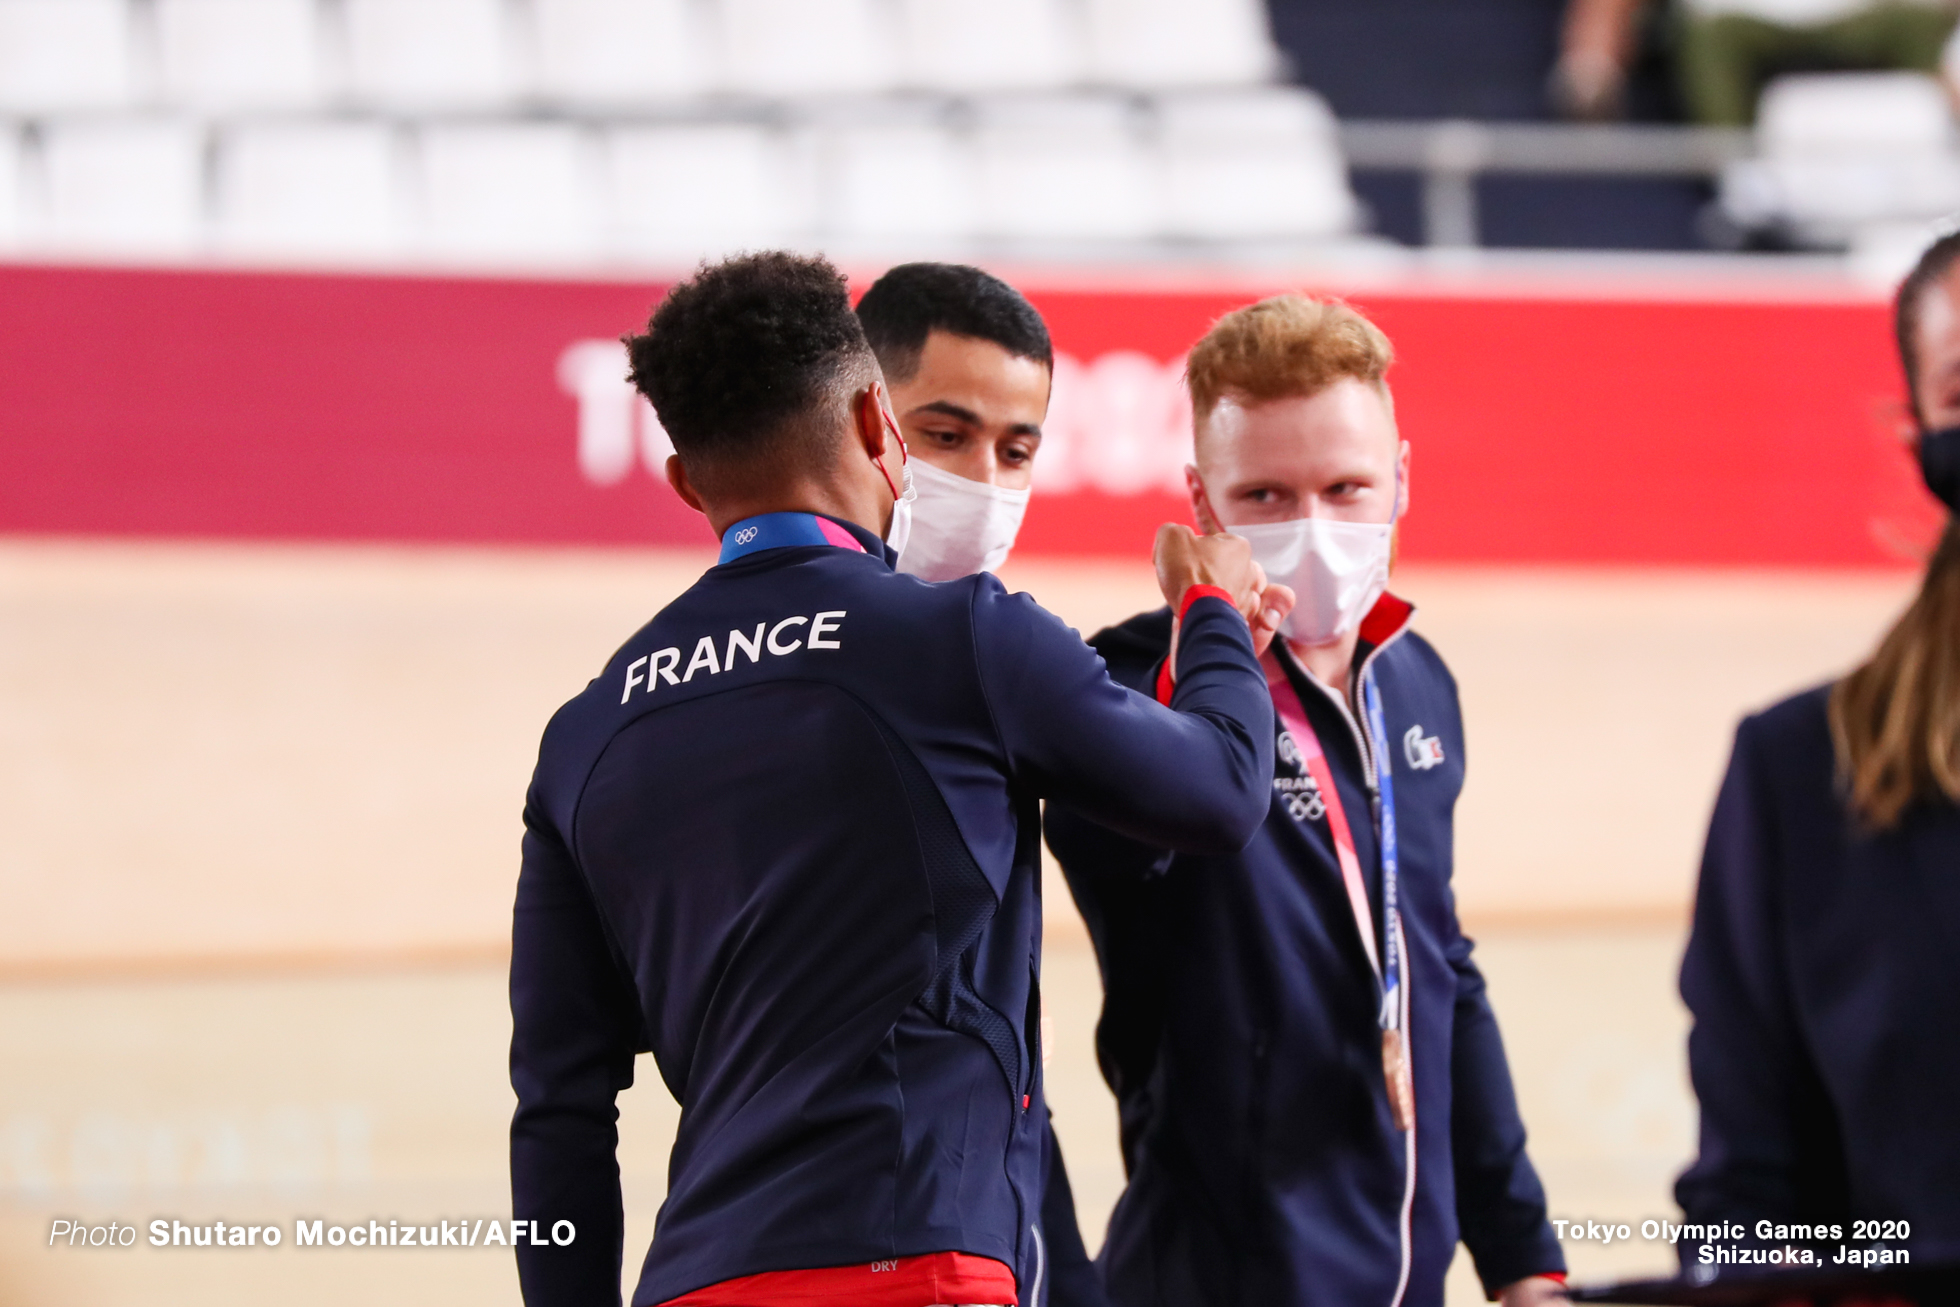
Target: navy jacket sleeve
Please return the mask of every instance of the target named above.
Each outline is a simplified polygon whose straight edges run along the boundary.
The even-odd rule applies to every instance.
[[[1481,971],[1471,957],[1472,943],[1458,931],[1447,953],[1458,980],[1453,1018],[1451,1130],[1459,1228],[1487,1295],[1494,1300],[1502,1287],[1529,1276],[1566,1271],[1562,1250],[1548,1222],[1544,1190],[1526,1151],[1526,1132],[1519,1113],[1505,1051]]]
[[[563,845],[527,808],[523,858],[515,905],[510,997],[514,1023],[510,1060],[512,1082],[519,1100],[510,1135],[514,1218],[535,1222],[542,1236],[560,1219],[573,1222],[576,1235],[567,1246],[518,1244],[515,1250],[525,1303],[593,1307],[619,1304],[624,1217],[616,1155],[616,1094],[632,1084],[634,1054],[642,1045],[638,997],[616,957],[584,880]]]
[[[1124,835],[1174,850],[1204,853],[1238,852],[1252,839],[1266,815],[1273,760],[1270,699],[1245,622],[1230,604],[1216,597],[1199,597],[1185,614],[1179,649],[1177,689],[1169,709],[1111,679],[1102,660],[1075,633],[1023,595],[1008,595],[996,584],[976,588],[974,624],[978,668],[1010,764],[1021,782]]]
[[[1689,1039],[1689,1069],[1700,1106],[1699,1158],[1678,1180],[1675,1194],[1689,1222],[1778,1220],[1807,1221],[1840,1217],[1844,1184],[1839,1126],[1798,1024],[1784,947],[1778,871],[1783,860],[1772,790],[1760,753],[1759,718],[1743,722],[1714,811],[1701,869],[1693,925],[1681,972],[1681,993],[1695,1020]]]

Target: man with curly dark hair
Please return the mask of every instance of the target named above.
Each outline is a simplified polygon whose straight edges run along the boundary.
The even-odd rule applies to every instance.
[[[633,378],[675,443],[668,480],[722,538],[720,562],[630,639],[547,727],[527,803],[511,962],[514,1234],[528,1304],[617,1303],[623,1239],[614,1100],[647,1050],[682,1107],[668,1190],[632,1302],[692,1307],[1042,1305],[1048,1262],[1040,1213],[1045,1113],[1038,1052],[1039,800],[1057,796],[1136,838],[1196,852],[1239,849],[1264,817],[1273,738],[1254,632],[1269,640],[1287,597],[1266,587],[1243,541],[1167,525],[1159,535],[1158,574],[1182,624],[1169,707],[1117,686],[1075,632],[986,573],[935,584],[893,571],[906,459],[879,370],[836,270],[822,260],[765,252],[706,267],[670,293],[629,348]]]

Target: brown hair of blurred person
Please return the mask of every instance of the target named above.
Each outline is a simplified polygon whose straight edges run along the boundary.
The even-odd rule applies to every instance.
[[[1207,420],[1222,399],[1231,395],[1254,403],[1315,394],[1339,379],[1353,378],[1374,386],[1386,398],[1390,395],[1384,377],[1395,356],[1388,338],[1372,323],[1344,302],[1284,293],[1241,308],[1219,318],[1189,355],[1186,371],[1197,435],[1202,440]]]
[[[1942,798],[1960,803],[1960,521],[1950,518],[1931,556],[1919,593],[1868,660],[1836,685],[1830,699],[1830,724],[1851,810],[1874,831],[1892,829],[1914,803]],[[1920,432],[1960,424],[1960,265],[1960,231],[1935,241],[1901,285],[1894,306],[1894,329],[1915,424]]]

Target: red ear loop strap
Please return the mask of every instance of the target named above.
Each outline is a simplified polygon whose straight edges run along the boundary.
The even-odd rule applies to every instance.
[[[909,459],[909,449],[901,433],[895,423],[884,411],[881,406],[880,412],[882,420],[886,428],[895,439],[901,452],[901,468]],[[873,461],[886,481],[896,503],[902,496],[881,459],[873,457]]]

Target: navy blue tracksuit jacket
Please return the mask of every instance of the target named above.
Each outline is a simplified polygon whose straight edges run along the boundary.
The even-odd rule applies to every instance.
[[[1910,1237],[1878,1240],[1911,1251],[1914,1265],[1960,1261],[1960,807],[1948,802],[1919,804],[1887,833],[1864,831],[1847,811],[1838,784],[1824,686],[1784,701],[1741,723],[1707,838],[1691,937],[1681,971],[1681,993],[1694,1017],[1688,1060],[1701,1111],[1699,1157],[1678,1181],[1675,1193],[1689,1223],[1740,1222],[1753,1234],[1757,1222],[1840,1225],[1843,1239],[1825,1241],[1824,1256],[1874,1241],[1853,1232],[1858,1219],[1910,1223]],[[1700,1244],[1684,1240],[1680,1256],[1692,1267]]]
[[[529,1304],[616,1303],[622,1237],[614,1101],[646,1049],[682,1108],[667,1194],[632,1302],[650,1305],[731,1277],[961,1251],[1013,1267],[1025,1307],[1039,1307],[1047,1259],[1041,1229],[1046,1118],[1038,1059],[1039,799],[1059,796],[1137,839],[1219,854],[1242,846],[1259,824],[1273,758],[1266,692],[1243,619],[1221,598],[1190,605],[1174,712],[1116,684],[1076,633],[987,574],[934,586],[892,571],[892,554],[858,527],[774,513],[729,528],[721,562],[635,635],[547,727],[528,800],[511,969],[514,1199],[518,1218],[577,1224],[570,1246],[517,1249]],[[752,527],[785,544],[731,558]],[[821,544],[842,525],[867,552]]]
[[[1400,836],[1400,901],[1406,936],[1418,1156],[1412,1193],[1407,1185],[1406,1140],[1391,1119],[1380,1060],[1379,993],[1348,901],[1324,813],[1299,823],[1284,802],[1294,771],[1282,760],[1262,829],[1242,852],[1171,851],[1114,831],[1082,810],[1051,803],[1046,830],[1097,948],[1107,996],[1097,1038],[1102,1071],[1118,1098],[1128,1182],[1098,1262],[1115,1307],[1279,1307],[1284,1304],[1390,1307],[1404,1268],[1403,1208],[1409,1204],[1407,1305],[1438,1306],[1458,1237],[1469,1245],[1486,1288],[1565,1268],[1526,1147],[1499,1032],[1451,892],[1453,808],[1464,779],[1464,743],[1454,680],[1430,645],[1406,630],[1409,606],[1386,596],[1364,624],[1355,666],[1377,676],[1391,745],[1387,759],[1372,759],[1354,711],[1285,659],[1331,769],[1382,922],[1373,767],[1391,764]],[[1168,646],[1169,614],[1159,610],[1093,637],[1118,681],[1151,686]],[[1281,730],[1270,696],[1263,706],[1266,733]]]

